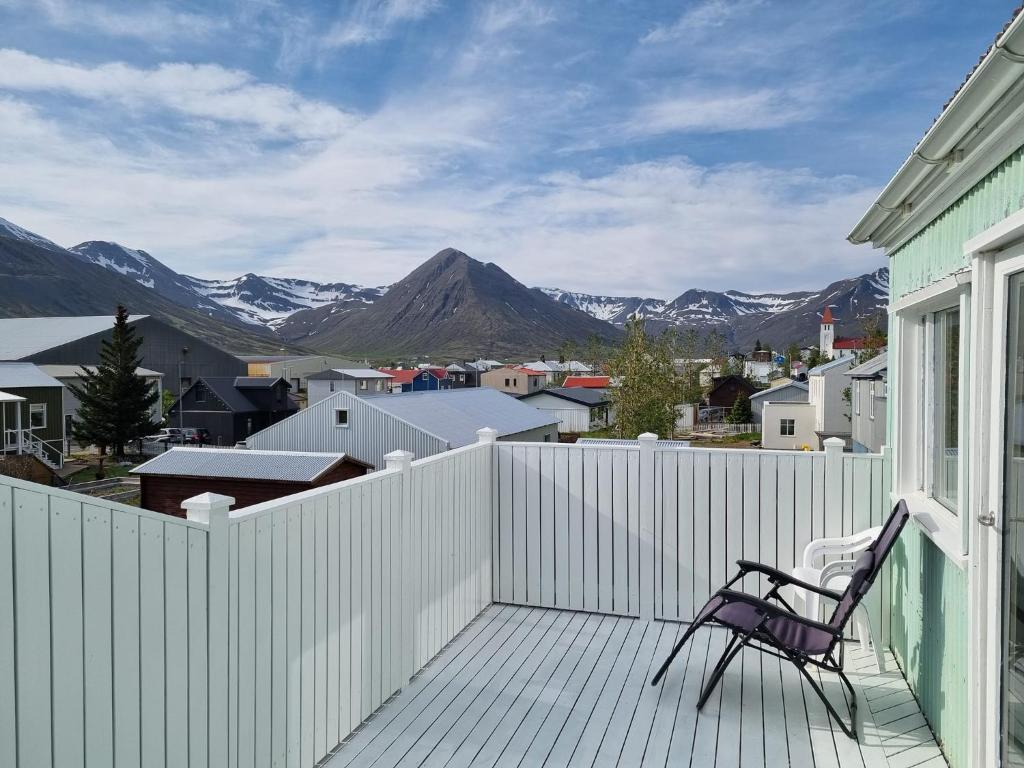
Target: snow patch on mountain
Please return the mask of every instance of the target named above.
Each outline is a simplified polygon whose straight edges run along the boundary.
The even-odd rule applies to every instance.
[[[5,219],[0,218],[0,236],[25,241],[50,250],[56,250],[63,251],[64,249],[48,239],[15,224]]]

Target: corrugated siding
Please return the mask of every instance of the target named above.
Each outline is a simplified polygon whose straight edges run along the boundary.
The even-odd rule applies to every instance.
[[[966,573],[955,565],[913,523],[908,525],[893,551],[891,566],[890,637],[892,649],[952,768],[967,766],[968,728],[968,614],[968,590]]]
[[[970,261],[963,254],[964,243],[1008,216],[1024,207],[1024,149],[1018,149],[979,183],[960,198],[913,238],[891,255],[890,264],[890,299],[894,301],[909,293],[939,280],[968,265]]]
[[[248,447],[261,450],[284,450],[345,453],[356,459],[372,464],[377,469],[383,469],[385,454],[397,450],[411,451],[416,458],[424,458],[445,451],[448,447],[445,442],[371,406],[361,398],[345,393],[336,394],[311,406],[293,416],[247,438]],[[335,408],[347,408],[349,412],[349,428],[336,427],[334,423]]]

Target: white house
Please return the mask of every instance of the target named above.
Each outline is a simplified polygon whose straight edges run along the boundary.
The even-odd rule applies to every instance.
[[[808,402],[814,406],[814,429],[819,438],[819,443],[830,437],[839,437],[849,444],[851,436],[851,412],[850,405],[844,397],[843,391],[849,384],[849,379],[845,374],[853,366],[854,357],[843,357],[823,364],[808,371]],[[820,448],[821,444],[814,447]]]
[[[580,374],[591,374],[593,370],[591,366],[576,360],[561,362],[557,360],[540,360],[526,363],[521,367],[544,373],[547,385],[556,382],[560,376]]]
[[[368,368],[361,369],[330,369],[307,376],[308,400],[310,406],[336,392],[343,391],[358,395],[380,394],[389,392],[392,375]]]
[[[579,387],[557,387],[545,389],[522,397],[519,400],[548,414],[559,421],[559,431],[565,433],[575,433],[588,432],[594,428],[608,426],[610,422],[610,400],[604,390]]]
[[[887,386],[887,354],[883,352],[870,360],[849,370],[846,375],[850,378],[852,417],[851,429],[852,451],[857,452],[879,453],[886,442]]]
[[[815,428],[815,406],[808,402],[790,401],[770,401],[763,403],[761,424],[762,446],[767,449],[786,450],[817,450],[819,441]]]

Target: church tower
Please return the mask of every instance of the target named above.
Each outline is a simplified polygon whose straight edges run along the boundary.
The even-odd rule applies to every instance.
[[[826,306],[821,318],[819,348],[821,355],[826,358],[831,359],[833,355],[834,333],[833,317],[830,307]]]

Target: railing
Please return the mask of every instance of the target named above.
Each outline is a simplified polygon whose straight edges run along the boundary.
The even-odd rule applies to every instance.
[[[492,600],[686,622],[743,556],[789,570],[811,537],[846,533],[879,523],[889,507],[884,457],[845,453],[834,443],[823,453],[660,447],[651,435],[637,444],[587,445],[496,443],[489,429],[480,443],[414,462],[409,453],[390,453],[385,471],[228,513],[229,498],[206,495],[189,500],[187,521],[0,476],[0,766],[79,765],[297,766],[310,768],[401,687]],[[884,631],[883,586],[870,592],[868,603]]]
[[[19,431],[13,429],[5,430],[3,452],[8,452],[20,449],[24,453],[32,454],[45,461],[50,463],[58,469],[62,467],[64,458],[63,453],[60,449],[55,448],[35,435],[31,429],[24,429],[20,430],[21,439],[19,444]]]
[[[680,433],[698,433],[713,432],[725,434],[735,434],[758,433],[761,431],[761,425],[755,423],[737,424],[722,422],[709,423],[703,422],[699,422],[679,429]]]

